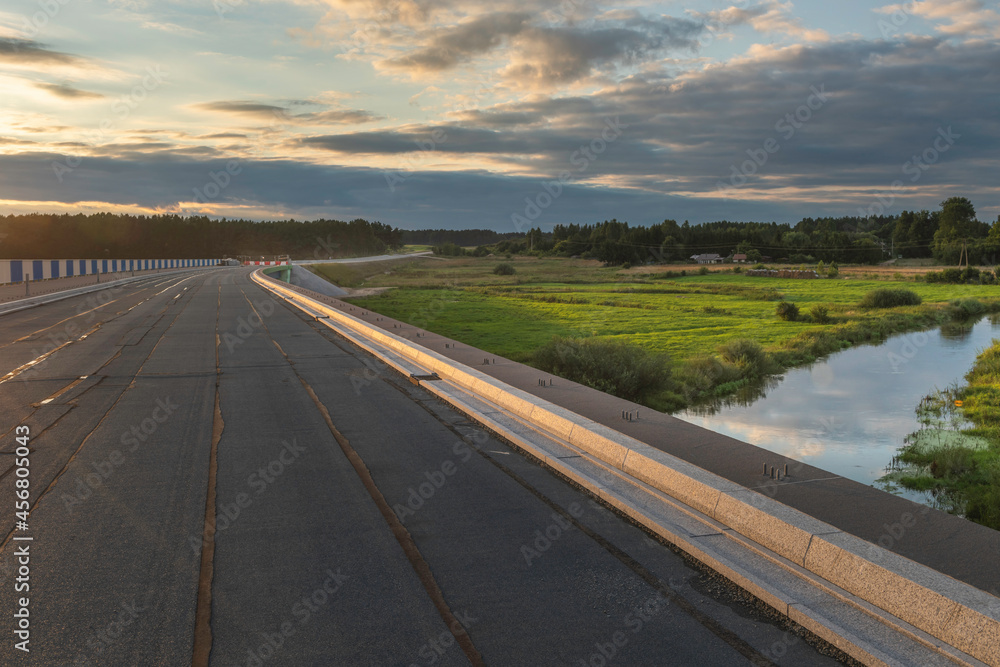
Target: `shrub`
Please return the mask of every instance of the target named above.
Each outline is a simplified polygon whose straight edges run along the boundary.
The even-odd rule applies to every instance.
[[[512,275],[516,274],[516,270],[512,264],[504,262],[499,264],[494,268],[493,273],[497,275],[506,276]]]
[[[762,270],[767,268],[763,263],[757,262],[759,263],[754,264],[752,268],[754,270]]]
[[[832,262],[828,271],[826,275],[830,278],[835,278],[839,276],[839,267],[836,262]]]
[[[742,272],[742,268],[740,266],[735,266],[732,270],[734,271],[732,272],[738,274]]]
[[[816,270],[820,275],[824,274],[826,267],[823,261],[821,260],[820,260],[817,265]]]
[[[810,310],[810,314],[815,322],[822,324],[825,324],[830,322],[829,310],[827,306],[820,304],[812,307]]]
[[[733,365],[725,363],[716,356],[701,356],[688,361],[679,368],[677,379],[685,395],[688,400],[696,400],[702,395],[711,393],[718,386],[734,382],[740,379],[740,370]]]
[[[759,343],[753,340],[745,338],[737,338],[729,341],[719,349],[723,360],[739,368],[741,377],[754,378],[765,375],[770,364],[770,358]]]
[[[642,402],[669,388],[671,383],[669,357],[664,353],[652,353],[636,345],[623,341],[592,338],[566,338],[554,337],[551,341],[534,352],[534,362],[540,369],[631,401]]]
[[[961,282],[962,276],[962,270],[955,268],[949,268],[943,270],[941,273],[941,282],[950,283],[957,283]]]
[[[627,261],[620,266],[624,270],[631,269],[632,267],[632,263]]]
[[[860,302],[859,306],[866,309],[879,308],[892,308],[902,306],[920,305],[921,301],[921,297],[911,290],[904,288],[877,288],[866,293]]]
[[[434,246],[432,249],[433,254],[445,256],[464,256],[468,254],[464,248],[453,243],[446,243],[441,246]]]
[[[985,305],[976,299],[972,298],[962,298],[950,301],[948,305],[949,314],[952,319],[959,320],[969,319],[983,315],[987,309]]]
[[[708,275],[709,271],[708,267],[704,266],[701,266],[698,271],[699,275]]]
[[[967,267],[960,272],[960,281],[967,284],[980,282],[981,276],[979,269],[975,267]]]
[[[799,308],[794,303],[786,301],[780,301],[776,307],[776,314],[781,320],[788,321],[797,321],[799,314]]]

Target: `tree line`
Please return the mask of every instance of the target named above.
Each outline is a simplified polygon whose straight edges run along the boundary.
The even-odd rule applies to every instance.
[[[401,231],[385,224],[358,219],[347,222],[323,219],[310,221],[283,220],[262,222],[240,219],[213,219],[203,216],[154,215],[150,216],[98,213],[89,215],[58,215],[36,214],[0,216],[0,257],[11,259],[131,258],[137,259],[170,258],[180,259],[288,255],[297,258],[321,258],[378,254],[401,246]]]
[[[973,204],[965,197],[952,197],[942,202],[940,211],[905,211],[896,216],[804,218],[795,225],[774,223],[720,221],[694,225],[668,220],[650,227],[634,226],[615,219],[594,224],[557,225],[548,233],[533,228],[523,239],[501,241],[493,250],[503,253],[524,253],[592,258],[614,265],[687,261],[692,255],[715,254],[725,257],[740,253],[747,254],[749,261],[787,261],[793,263],[831,262],[872,264],[898,257],[932,257],[946,264],[995,264],[1000,256],[1000,217],[992,225],[978,220]]]
[[[992,225],[978,220],[973,204],[965,197],[952,197],[942,202],[939,211],[905,211],[897,216],[803,218],[798,224],[720,221],[694,225],[669,219],[653,226],[632,226],[616,219],[590,224],[557,224],[551,232],[501,233],[491,230],[404,230],[365,220],[263,221],[171,215],[140,216],[108,213],[64,215],[37,214],[0,216],[0,257],[11,259],[128,258],[190,258],[288,255],[300,259],[369,255],[390,251],[406,244],[427,244],[443,255],[514,253],[592,258],[614,265],[687,261],[692,255],[715,254],[725,257],[742,252],[751,261],[874,263],[897,257],[933,257],[946,264],[996,264],[1000,256],[1000,217]]]

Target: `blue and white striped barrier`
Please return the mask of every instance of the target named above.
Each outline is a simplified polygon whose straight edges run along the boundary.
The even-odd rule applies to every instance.
[[[0,284],[21,282],[27,280],[36,281],[48,279],[75,276],[161,269],[207,267],[219,265],[219,259],[122,259],[78,260],[73,260],[0,260]]]

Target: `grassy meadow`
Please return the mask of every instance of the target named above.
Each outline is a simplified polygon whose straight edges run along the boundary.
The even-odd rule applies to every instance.
[[[930,284],[879,273],[861,276],[842,273],[840,278],[811,280],[749,277],[717,265],[701,276],[698,267],[642,267],[624,270],[585,260],[523,258],[432,258],[403,260],[390,266],[370,264],[322,267],[332,281],[346,287],[394,287],[379,295],[353,299],[365,307],[503,356],[549,370],[541,360],[552,356],[543,352],[557,338],[563,340],[591,338],[638,347],[662,360],[674,383],[656,396],[644,396],[642,402],[657,409],[671,410],[729,394],[764,376],[858,343],[879,342],[891,334],[934,326],[957,318],[950,301],[975,298],[989,311],[1000,310],[1000,286]],[[889,286],[913,290],[922,303],[888,309],[864,309],[859,304],[870,290]],[[795,303],[800,313],[796,321],[779,320],[774,311],[781,300]],[[736,340],[753,342],[764,353],[730,350],[725,349]],[[513,265],[515,275],[495,275],[493,269],[502,262]]]

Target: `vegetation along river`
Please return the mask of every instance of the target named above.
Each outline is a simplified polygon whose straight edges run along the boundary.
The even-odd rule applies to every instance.
[[[965,326],[947,325],[936,330],[894,336],[879,346],[861,346],[844,350],[805,368],[788,371],[762,391],[758,390],[756,400],[734,398],[713,406],[694,408],[676,413],[679,418],[808,463],[859,482],[886,488],[876,481],[885,475],[907,436],[921,428],[915,410],[925,396],[952,385],[961,384],[980,352],[991,345],[994,337],[1000,338],[1000,320],[993,316]],[[916,501],[935,505],[930,492],[895,489],[897,493]]]

